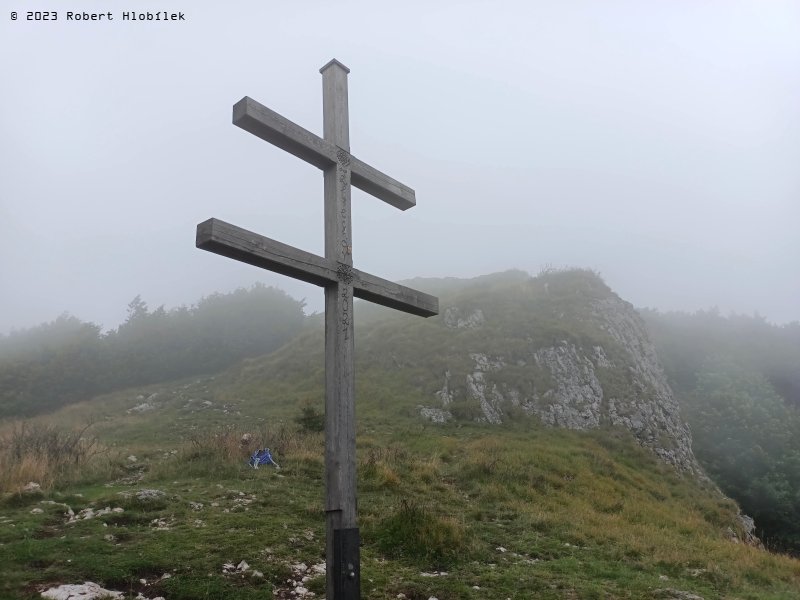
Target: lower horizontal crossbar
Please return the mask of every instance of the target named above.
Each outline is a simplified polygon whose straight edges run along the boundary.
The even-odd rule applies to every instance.
[[[438,298],[360,271],[339,263],[293,247],[213,218],[197,225],[196,247],[319,286],[346,283],[353,285],[353,295],[358,298],[420,316],[427,317],[438,314]]]

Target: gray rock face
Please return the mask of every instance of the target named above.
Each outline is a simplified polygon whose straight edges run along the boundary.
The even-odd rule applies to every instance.
[[[449,370],[445,371],[444,378],[444,383],[442,389],[436,392],[436,397],[441,403],[445,407],[451,403],[453,399],[453,393],[450,387],[450,382],[451,374]]]
[[[501,406],[504,399],[496,384],[488,384],[484,373],[499,370],[505,365],[498,359],[492,359],[482,354],[471,354],[470,356],[476,363],[474,372],[466,375],[466,388],[468,398],[478,402],[484,415],[484,420],[493,424],[499,424],[503,422]]]
[[[449,411],[443,409],[420,406],[419,408],[420,414],[423,418],[432,422],[441,424],[451,420],[453,417]]]
[[[542,347],[529,340],[524,357],[517,352],[513,358],[476,352],[468,354],[475,367],[465,373],[447,369],[442,389],[435,392],[437,408],[420,408],[423,417],[441,423],[451,417],[448,407],[458,398],[478,404],[481,414],[480,420],[494,424],[502,423],[511,407],[536,415],[547,425],[583,430],[610,424],[628,428],[642,445],[654,451],[661,459],[701,478],[706,479],[691,450],[691,434],[680,416],[678,404],[674,398],[641,318],[630,304],[611,294],[606,297],[591,299],[589,316],[597,333],[595,342],[581,347],[577,342],[564,340]],[[486,321],[483,311],[477,309],[466,315],[454,308],[445,310],[443,321],[448,328],[470,328],[480,326],[491,332],[492,323]],[[509,378],[505,372],[512,368],[517,376]],[[520,382],[520,369],[526,381]]]
[[[741,538],[733,528],[729,527],[726,533],[729,539],[735,543],[741,542],[754,547],[764,548],[763,542],[755,535],[756,525],[754,519],[746,514],[740,513],[737,517],[738,523],[741,529]]]
[[[600,426],[601,420],[601,405],[603,398],[603,389],[595,374],[592,361],[580,355],[576,346],[564,342],[559,346],[540,349],[533,354],[537,365],[548,370],[556,383],[555,389],[548,390],[540,397],[535,397],[533,402],[527,404],[529,411],[538,414],[542,421],[548,425],[581,430]]]
[[[626,364],[630,372],[631,384],[627,397],[609,397],[608,402],[608,417],[612,424],[627,427],[643,445],[652,449],[664,460],[699,477],[706,478],[691,450],[691,435],[688,427],[681,418],[678,404],[673,395],[656,354],[655,347],[649,339],[644,322],[632,305],[615,296],[595,301],[593,305],[593,315],[601,323],[603,328],[629,355]]]
[[[466,328],[473,329],[479,327],[485,323],[485,318],[481,309],[477,309],[467,313],[455,307],[449,307],[444,310],[443,319],[446,326],[450,328]]]

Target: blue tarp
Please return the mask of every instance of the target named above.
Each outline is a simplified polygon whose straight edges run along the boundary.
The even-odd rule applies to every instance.
[[[265,448],[260,450],[256,450],[251,456],[249,461],[249,465],[257,469],[261,465],[272,465],[278,468],[280,467],[273,459],[269,448]]]

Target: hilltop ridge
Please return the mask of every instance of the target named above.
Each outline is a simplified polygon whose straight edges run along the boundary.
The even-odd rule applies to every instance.
[[[534,416],[546,425],[582,430],[614,425],[630,430],[639,443],[655,452],[661,459],[697,477],[705,477],[691,450],[691,433],[682,418],[642,319],[631,304],[618,297],[595,272],[577,269],[544,272],[535,278],[518,269],[469,279],[414,279],[406,283],[440,296],[440,315],[423,320],[362,303],[356,304],[356,338],[357,378],[376,379],[379,371],[404,371],[412,389],[405,394],[418,400],[413,407],[421,417],[438,423],[454,420],[498,424],[521,415]],[[263,361],[259,377],[284,379],[298,361],[319,363],[321,357],[320,340],[299,339]]]

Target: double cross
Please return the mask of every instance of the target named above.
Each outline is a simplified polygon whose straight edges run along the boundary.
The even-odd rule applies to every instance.
[[[327,596],[328,600],[348,600],[360,598],[360,565],[357,517],[354,378],[354,345],[353,296],[424,317],[438,315],[438,298],[354,269],[352,259],[351,184],[403,211],[416,205],[415,194],[412,189],[368,165],[350,153],[347,78],[349,69],[334,58],[320,70],[323,77],[323,138],[314,134],[248,97],[244,98],[233,106],[233,124],[321,169],[324,176],[325,253],[323,257],[293,247],[213,218],[198,225],[196,243],[199,248],[323,287],[325,292],[325,481]]]

